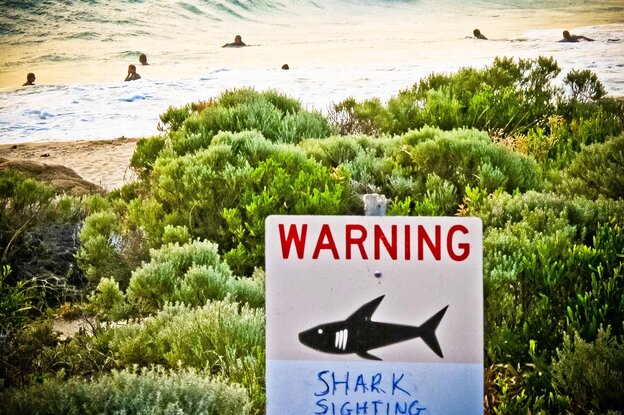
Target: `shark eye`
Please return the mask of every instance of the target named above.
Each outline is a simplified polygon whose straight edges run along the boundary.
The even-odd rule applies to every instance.
[[[318,334],[323,334],[323,329],[318,329],[317,333],[318,331]]]

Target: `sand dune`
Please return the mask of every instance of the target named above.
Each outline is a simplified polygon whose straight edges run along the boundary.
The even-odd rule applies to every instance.
[[[58,164],[71,168],[84,179],[102,187],[108,191],[118,188],[135,180],[135,175],[129,168],[129,161],[135,149],[138,139],[124,138],[110,140],[83,141],[61,142],[46,142],[11,144],[0,144],[0,158],[5,158],[9,160],[26,160],[40,162],[48,164]]]

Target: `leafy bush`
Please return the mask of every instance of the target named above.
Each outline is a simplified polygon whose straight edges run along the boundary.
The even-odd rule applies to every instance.
[[[254,307],[262,307],[264,303],[264,286],[261,280],[234,278],[227,264],[221,260],[215,244],[203,241],[195,241],[186,245],[169,244],[151,252],[151,260],[133,272],[128,289],[128,300],[144,313],[157,311],[167,302],[178,301],[193,306],[202,306],[209,300],[215,299],[219,300],[229,297],[238,302],[247,303]]]
[[[252,89],[245,88],[236,90],[226,91],[199,111],[193,111],[187,106],[180,109],[171,108],[160,118],[174,121],[171,127],[171,147],[177,155],[186,154],[208,146],[213,136],[222,131],[238,132],[248,130],[256,130],[271,141],[290,143],[298,143],[302,138],[313,137],[325,137],[331,133],[327,120],[318,113],[304,110],[298,101],[271,90],[259,93]]]
[[[8,284],[8,279],[11,272],[11,267],[5,264],[0,271],[0,391],[5,383],[9,384],[16,383],[16,378],[20,378],[23,368],[15,361],[23,359],[23,355],[15,356],[19,353],[21,354],[25,351],[20,349],[18,342],[19,335],[23,328],[32,318],[29,314],[32,304],[33,297],[36,293],[32,286],[23,281],[19,281],[14,285]]]
[[[16,285],[11,285],[7,283],[11,270],[10,266],[4,265],[0,271],[0,334],[5,335],[15,329],[19,329],[26,322],[28,318],[27,312],[32,308],[32,299],[31,297],[34,293],[31,287],[29,287],[25,281],[18,281]]]
[[[165,138],[157,136],[156,137],[144,138],[139,140],[130,161],[130,166],[138,173],[140,177],[146,177],[147,173],[152,170],[154,162],[165,146]]]
[[[532,191],[522,194],[497,193],[487,196],[470,188],[468,210],[482,218],[484,226],[484,287],[486,364],[492,368],[507,367],[506,371],[495,370],[490,400],[495,413],[564,413],[570,409],[565,393],[554,389],[550,364],[567,332],[578,331],[587,339],[593,339],[601,325],[611,325],[619,336],[624,316],[624,281],[622,272],[624,243],[621,230],[624,219],[624,205],[620,202],[605,200],[570,199],[556,194],[543,194]]]
[[[78,248],[76,233],[83,215],[78,199],[68,196],[57,196],[54,188],[32,179],[12,170],[0,171],[0,264],[11,266],[11,274],[6,276],[2,284],[15,286],[26,280],[30,286],[37,287],[37,295],[32,297],[34,309],[43,310],[48,306],[53,307],[75,295],[77,287],[82,286],[82,276],[75,264],[74,255]]]
[[[451,136],[421,143],[408,150],[411,158],[407,163],[410,168],[429,173],[435,173],[440,177],[451,182],[458,189],[462,190],[467,186],[478,186],[487,191],[492,192],[499,188],[511,192],[517,189],[523,192],[541,187],[541,179],[539,171],[534,161],[527,157],[512,152],[502,147],[470,139],[465,139],[455,136]]]
[[[596,101],[607,95],[604,87],[596,75],[589,70],[573,70],[567,74],[563,81],[566,86],[570,89],[572,100],[586,102]]]
[[[336,167],[355,158],[360,154],[373,147],[376,141],[367,136],[333,136],[325,139],[309,139],[302,141],[299,147],[303,149],[307,155],[311,156],[323,165],[329,167]]]
[[[550,379],[548,372],[532,363],[524,365],[499,364],[487,366],[484,371],[485,403],[485,413],[505,415],[524,415],[529,413],[542,414],[566,414],[569,406],[569,400],[565,395],[561,395],[551,390],[548,383]]]
[[[306,138],[315,137],[327,137],[331,132],[327,121],[320,113],[304,111],[300,111],[295,113],[289,113],[283,117],[277,131],[278,142],[295,144]]]
[[[129,312],[125,302],[125,297],[118,284],[114,279],[102,278],[99,283],[95,291],[89,298],[89,311],[95,314],[101,321],[115,321],[120,320],[127,316]]]
[[[608,223],[612,218],[617,219],[616,223],[622,226],[624,218],[624,203],[618,201],[601,199],[591,200],[581,197],[571,198],[554,193],[539,193],[535,191],[531,191],[521,194],[496,193],[489,198],[474,190],[470,193],[472,200],[471,204],[473,213],[481,218],[485,229],[496,228],[502,228],[508,225],[526,221],[526,216],[534,211],[540,211],[546,214],[562,218],[576,229],[575,238],[583,243],[590,244],[600,224]]]
[[[331,131],[328,121],[318,112],[304,110],[299,101],[272,90],[257,92],[249,87],[232,90],[226,90],[217,97],[208,101],[188,104],[179,108],[171,107],[160,116],[159,129],[168,134],[140,140],[129,164],[145,179],[153,168],[155,161],[163,151],[172,154],[182,155],[194,152],[209,146],[213,137],[222,131],[238,132],[250,130],[255,130],[271,141],[287,143],[297,143],[305,138],[330,136]]]
[[[177,226],[167,225],[164,227],[162,239],[163,244],[169,244],[176,243],[182,245],[190,241],[191,236],[186,226]]]
[[[555,111],[554,100],[561,92],[550,83],[558,74],[560,70],[556,62],[549,58],[540,57],[536,59],[522,59],[496,58],[492,65],[481,70],[470,68],[463,68],[451,75],[433,74],[389,100],[386,108],[379,106],[374,110],[374,116],[367,116],[372,120],[380,118],[385,122],[377,124],[382,132],[400,133],[430,125],[446,129],[465,127],[472,127],[484,130],[503,130],[507,134],[524,132],[533,127],[541,124]],[[343,125],[362,125],[366,120],[343,121]],[[348,107],[357,108],[358,103],[351,103]],[[334,107],[339,108],[343,103]],[[390,115],[385,115],[386,110]]]
[[[226,300],[209,302],[199,308],[191,308],[185,305],[167,305],[153,317],[147,318],[143,323],[125,326],[112,329],[112,338],[109,344],[112,355],[119,366],[130,368],[134,365],[147,366],[154,364],[161,364],[173,368],[181,366],[207,370],[211,373],[221,375],[230,382],[240,383],[249,391],[256,409],[264,408],[264,312],[260,309],[255,309]]]
[[[93,285],[97,285],[102,278],[113,277],[122,282],[126,287],[130,272],[129,266],[125,262],[122,255],[123,241],[121,235],[121,226],[113,210],[102,210],[94,213],[86,218],[80,234],[81,246],[77,256],[78,265],[82,268],[86,276]]]
[[[151,196],[131,201],[126,219],[129,227],[135,226],[142,230],[148,246],[156,249],[165,238],[163,234],[166,226],[185,226],[191,238],[198,238],[217,242],[232,269],[239,275],[249,275],[254,268],[264,263],[264,220],[270,214],[282,214],[347,213],[353,204],[347,176],[333,176],[327,168],[308,158],[304,152],[292,145],[274,144],[255,132],[223,133],[215,136],[208,148],[191,154],[158,158],[151,176]]]
[[[592,199],[603,197],[614,199],[624,199],[624,134],[603,143],[593,144],[582,149],[570,165],[566,171],[567,177],[563,184],[562,192],[574,195],[583,195]]]
[[[605,329],[601,327],[594,341],[588,343],[576,332],[573,337],[566,334],[563,343],[563,348],[558,351],[557,358],[553,363],[552,367],[554,383],[559,391],[571,397],[575,411],[603,413],[610,411],[618,411],[624,409],[624,396],[622,392],[624,388],[624,337],[612,335],[609,328]]]
[[[0,337],[0,390],[6,387],[16,387],[28,384],[32,381],[41,381],[43,373],[49,372],[58,362],[45,358],[45,354],[56,346],[58,342],[58,334],[54,332],[51,321],[47,320],[31,321],[20,328],[7,333],[3,333]]]
[[[388,111],[384,108],[379,99],[370,99],[359,103],[352,97],[346,99],[339,103],[333,104],[330,108],[329,118],[331,122],[338,130],[342,134],[359,134],[376,135],[383,131],[387,131],[391,130],[392,124],[392,119]]]
[[[514,150],[533,156],[549,168],[559,168],[568,164],[582,145],[604,142],[609,136],[618,136],[624,129],[624,102],[606,98],[604,88],[595,74],[586,70],[569,72],[563,81],[570,94],[564,94],[564,88],[553,85],[553,81],[561,70],[552,58],[539,57],[535,59],[496,58],[492,65],[483,69],[463,68],[452,74],[433,74],[388,100],[387,106],[376,99],[357,102],[353,97],[332,105],[329,115],[330,122],[343,134],[361,133],[379,135],[386,133],[401,134],[413,129],[420,129],[428,125],[446,130],[469,127],[487,131]]]
[[[611,137],[618,137],[624,130],[624,101],[611,98],[602,98],[596,101],[589,99],[578,99],[573,96],[568,100],[561,100],[558,105],[558,116],[561,121],[555,130],[551,129],[553,145],[548,155],[550,169],[559,169],[566,166],[572,161],[583,146],[605,142]]]
[[[433,173],[427,176],[426,181],[426,191],[421,197],[417,196],[407,196],[403,199],[393,203],[388,211],[388,216],[438,216],[451,215],[457,209],[457,202],[456,189],[454,185]]]
[[[250,404],[246,390],[237,385],[225,383],[201,374],[193,370],[176,371],[159,368],[114,371],[110,374],[101,376],[88,381],[80,379],[71,379],[67,381],[52,380],[17,391],[8,391],[0,395],[3,403],[0,414],[48,414],[101,413],[164,414],[192,414],[237,415],[250,413]]]
[[[572,328],[589,336],[602,324],[614,324],[624,318],[624,305],[618,300],[624,292],[624,280],[621,274],[622,258],[617,255],[624,250],[624,240],[621,233],[621,225],[614,221],[599,225],[591,236],[579,231],[580,226],[569,221],[572,214],[539,209],[523,211],[522,220],[517,222],[509,222],[501,228],[489,228],[484,237],[484,245],[486,348],[488,358],[500,362],[518,363],[527,360],[530,341],[535,341],[539,347],[539,355],[546,359],[553,356],[567,329]],[[619,216],[620,224],[624,216]],[[592,242],[582,242],[588,239]]]

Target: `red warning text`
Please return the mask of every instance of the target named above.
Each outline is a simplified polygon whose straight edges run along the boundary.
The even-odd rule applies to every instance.
[[[324,259],[347,260],[355,259],[370,260],[416,260],[420,261],[433,259],[437,261],[448,260],[462,262],[470,256],[471,247],[467,237],[469,230],[460,223],[448,226],[436,225],[432,226],[414,225],[378,225],[366,226],[356,223],[337,226],[325,224],[313,228],[305,224],[287,224],[279,223],[278,228],[282,258],[295,260],[308,259]]]

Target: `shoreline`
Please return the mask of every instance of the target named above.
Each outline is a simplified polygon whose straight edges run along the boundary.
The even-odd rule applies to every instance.
[[[121,137],[116,139],[100,140],[86,140],[64,141],[30,142],[11,144],[0,144],[0,157],[13,161],[20,160],[35,162],[50,165],[62,165],[73,170],[84,179],[109,191],[119,188],[126,184],[133,182],[136,178],[135,174],[129,167],[129,163],[139,138],[129,138]]]

